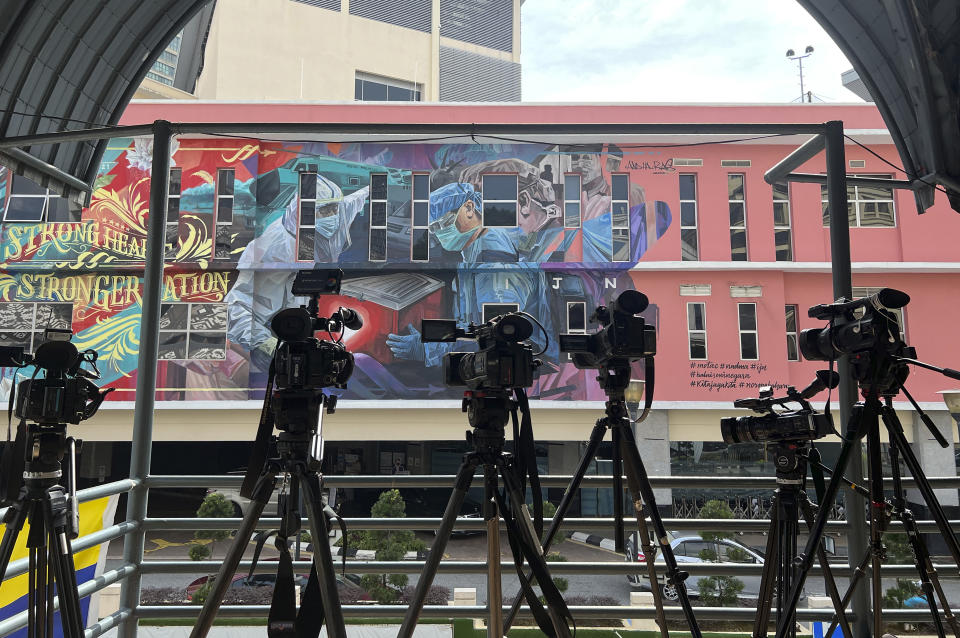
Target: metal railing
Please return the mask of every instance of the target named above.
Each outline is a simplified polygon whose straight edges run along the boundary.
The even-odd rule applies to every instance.
[[[215,518],[146,517],[141,521],[125,521],[77,539],[73,544],[74,553],[135,533],[145,534],[154,531],[236,530],[241,518]],[[118,582],[129,588],[131,575],[212,573],[221,565],[217,561],[147,560],[141,552],[138,560],[125,563],[78,587],[83,598]],[[340,488],[450,488],[455,477],[438,475],[356,475],[325,477],[324,486]],[[85,638],[95,638],[126,620],[193,618],[199,614],[199,605],[141,605],[138,590],[135,607],[124,608],[85,629]],[[671,530],[697,532],[705,530],[750,533],[767,532],[769,519],[712,519],[664,518],[664,525]],[[243,477],[198,475],[176,476],[149,476],[144,482],[145,489],[201,487],[238,488]],[[626,575],[638,572],[637,562],[551,562],[551,571],[558,575]],[[439,518],[355,518],[345,518],[348,530],[429,530],[438,527]],[[654,609],[634,606],[575,606],[570,608],[576,620],[654,618]],[[386,561],[349,559],[346,571],[357,574],[376,573],[419,574],[424,565],[422,560]],[[683,569],[694,576],[761,576],[761,564],[705,563],[684,564]],[[488,614],[485,606],[426,606],[423,618],[483,618]],[[345,618],[394,618],[402,614],[396,605],[344,605]],[[568,531],[610,532],[614,528],[612,517],[569,517],[561,526]],[[654,488],[714,488],[717,479],[708,477],[650,477]],[[756,609],[696,607],[697,618],[713,620],[752,620]],[[77,492],[81,502],[127,492],[138,485],[137,481],[127,479]],[[488,565],[483,561],[442,561],[438,572],[445,574],[485,574]],[[265,617],[269,608],[263,605],[231,605],[221,608],[221,617]],[[730,488],[775,488],[773,477],[732,477],[723,479]],[[930,618],[927,610],[883,610],[889,621],[917,622]],[[0,622],[0,637],[27,626],[25,612]],[[885,565],[882,570],[883,577],[902,578],[915,575],[914,565]],[[834,610],[798,609],[799,620],[829,620]],[[586,476],[581,488],[611,488],[611,476]],[[960,478],[930,478],[932,486],[938,489],[960,489]],[[11,562],[3,579],[9,579],[27,572],[27,559]],[[484,530],[483,520],[462,517],[455,526],[461,530]],[[565,487],[570,479],[566,476],[543,476],[543,487]],[[941,578],[959,577],[957,566],[949,563],[935,565]],[[851,569],[845,561],[830,564],[837,577],[850,577]],[[829,532],[842,535],[848,531],[848,523],[833,520],[826,525]],[[253,569],[257,574],[275,571],[275,564],[261,562]],[[278,518],[261,518],[259,529],[277,528]],[[937,529],[933,521],[918,521],[921,531],[935,533]],[[681,619],[680,607],[668,608],[667,617]],[[295,561],[295,568],[309,570],[310,561]],[[242,561],[238,570],[250,570],[250,561]],[[810,570],[813,577],[822,574],[819,565]],[[504,574],[512,571],[512,563],[504,562]],[[899,530],[899,522],[892,522],[890,532]],[[960,530],[960,520],[950,522]]]

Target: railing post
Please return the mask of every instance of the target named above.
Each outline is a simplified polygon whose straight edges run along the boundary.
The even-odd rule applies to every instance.
[[[830,232],[833,292],[834,299],[841,297],[852,299],[852,275],[844,142],[843,121],[828,121],[826,125],[826,154],[828,209],[830,213]],[[855,498],[845,505],[848,529],[848,563],[853,570],[866,551],[866,520],[863,507],[859,507],[859,500]],[[857,386],[851,372],[848,356],[844,355],[838,359],[839,385],[839,410],[843,428],[847,427],[857,395]],[[864,582],[856,590],[851,602],[851,609],[855,615],[852,627],[856,638],[869,638],[871,634],[870,589]],[[857,450],[851,455],[846,474],[858,483],[862,480],[863,472],[861,453]]]
[[[150,471],[158,347],[158,334],[164,262],[165,221],[170,162],[171,123],[159,119],[153,125],[153,150],[147,231],[136,391],[131,451],[130,478],[140,481],[129,493],[126,520],[142,521],[146,518],[148,492],[145,480]],[[139,604],[141,581],[140,567],[142,563],[146,532],[140,527],[127,536],[124,545],[123,562],[134,564],[138,569],[124,582],[121,594],[121,609],[135,610]],[[124,620],[120,628],[120,637],[133,638],[137,632],[137,620],[134,614]]]

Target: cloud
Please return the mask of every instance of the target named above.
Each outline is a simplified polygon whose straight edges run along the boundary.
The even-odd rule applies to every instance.
[[[833,101],[858,101],[855,96],[842,87],[839,75],[851,66],[823,30],[798,4],[788,0],[729,0],[725,2],[702,0],[675,0],[667,4],[645,0],[565,0],[525,0],[522,11],[523,96],[525,101],[619,101],[788,102],[800,97],[797,64],[786,59],[785,50],[815,46],[814,55],[804,61],[805,87]]]

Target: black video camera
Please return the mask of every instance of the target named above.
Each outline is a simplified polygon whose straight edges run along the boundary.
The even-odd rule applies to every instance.
[[[722,438],[726,444],[772,441],[776,442],[811,441],[835,433],[831,415],[816,412],[807,400],[828,387],[833,388],[839,384],[839,375],[834,371],[822,370],[817,372],[817,377],[808,387],[799,392],[792,386],[787,388],[787,396],[774,398],[772,387],[762,387],[758,398],[739,399],[734,402],[734,407],[751,409],[762,416],[726,417],[720,421]],[[801,409],[775,412],[774,406],[779,405],[784,407],[787,402],[798,402]]]
[[[25,379],[17,387],[14,413],[18,418],[42,424],[78,424],[94,415],[112,388],[102,391],[91,381],[100,378],[96,365],[97,353],[92,350],[79,351],[70,341],[72,334],[70,330],[46,329],[43,342],[32,357],[27,356],[19,349],[19,354],[9,351],[2,353],[6,363],[15,362],[19,367],[33,365],[44,372],[44,376]],[[90,364],[92,371],[82,368],[84,363]]]
[[[806,360],[823,361],[833,360],[844,354],[853,354],[870,350],[905,356],[913,356],[900,337],[899,321],[891,310],[901,308],[911,300],[907,294],[894,289],[885,288],[873,295],[853,301],[841,299],[834,303],[817,305],[810,308],[807,315],[812,318],[830,321],[830,325],[825,328],[804,329],[799,334],[799,349]]]
[[[479,326],[470,323],[466,330],[458,328],[455,320],[423,319],[421,326],[421,341],[426,342],[455,342],[459,338],[477,340],[478,352],[449,352],[443,356],[443,375],[445,384],[452,386],[465,386],[473,390],[502,390],[530,387],[533,383],[533,371],[542,363],[534,357],[531,344],[523,342],[532,335],[533,325],[522,313],[508,313],[494,318]]]
[[[297,389],[312,390],[327,387],[345,388],[354,368],[354,357],[339,340],[332,340],[333,333],[341,332],[345,327],[355,331],[363,327],[362,319],[353,309],[341,308],[328,318],[319,316],[317,294],[339,294],[343,271],[335,269],[322,274],[318,271],[300,270],[292,286],[292,293],[297,296],[310,296],[309,305],[281,310],[272,317],[270,326],[279,341],[275,356],[277,386],[282,389]],[[317,331],[329,333],[331,340],[319,339],[314,336]]]
[[[580,369],[593,369],[606,367],[612,359],[637,359],[656,355],[656,326],[647,325],[644,319],[638,315],[649,306],[648,298],[643,293],[633,290],[623,291],[609,307],[600,305],[591,316],[589,321],[599,323],[602,327],[598,332],[591,334],[560,334],[560,351],[572,353],[573,364]]]

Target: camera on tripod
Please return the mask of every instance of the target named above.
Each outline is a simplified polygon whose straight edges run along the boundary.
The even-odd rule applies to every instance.
[[[869,350],[885,352],[909,357],[914,356],[905,350],[912,350],[904,344],[900,336],[900,325],[897,317],[891,310],[902,308],[911,300],[906,293],[893,289],[885,288],[870,296],[852,301],[841,299],[831,304],[819,304],[808,309],[808,317],[830,321],[830,325],[825,328],[804,329],[799,334],[799,349],[806,360],[829,361],[845,354],[853,354]]]
[[[745,408],[758,412],[760,416],[724,417],[720,422],[723,441],[728,444],[772,441],[776,442],[809,441],[820,439],[835,432],[831,415],[816,412],[807,400],[826,388],[835,388],[839,382],[839,374],[828,370],[819,370],[816,378],[808,387],[798,392],[793,386],[787,388],[787,396],[774,398],[772,388],[768,386],[761,388],[759,397],[735,400],[734,407]],[[784,406],[789,402],[797,402],[802,407],[798,410],[775,411],[774,406]]]
[[[281,310],[272,317],[270,327],[279,340],[274,357],[275,379],[278,390],[272,402],[278,428],[313,427],[324,398],[317,390],[328,387],[344,388],[354,369],[354,357],[341,342],[343,329],[358,330],[364,324],[356,311],[342,307],[329,317],[319,317],[318,294],[339,294],[343,274],[340,268],[326,271],[304,270],[299,271],[290,291],[296,296],[310,296],[309,305]],[[336,397],[327,397],[327,412],[334,412]],[[318,332],[326,332],[331,339],[320,339],[314,335]],[[340,337],[334,340],[334,333],[340,333]]]
[[[18,418],[42,424],[78,424],[94,415],[113,387],[103,391],[92,381],[100,377],[95,364],[97,353],[92,350],[79,351],[71,341],[72,335],[71,330],[45,329],[43,342],[33,356],[24,355],[21,348],[2,353],[5,359],[9,359],[19,367],[31,365],[44,372],[44,376],[25,379],[17,387],[14,413]],[[85,363],[91,365],[92,371],[82,367]]]
[[[609,306],[599,306],[590,318],[590,322],[599,323],[602,327],[598,332],[591,334],[560,334],[560,351],[571,353],[574,365],[580,369],[593,369],[603,367],[612,359],[637,359],[656,355],[656,328],[645,321],[639,314],[649,306],[648,298],[643,293],[633,290],[623,291]]]
[[[465,386],[472,390],[501,390],[530,387],[533,383],[533,371],[542,363],[535,357],[531,344],[523,342],[533,334],[533,323],[521,313],[508,313],[496,317],[481,325],[469,324],[466,329],[458,328],[455,320],[435,319],[422,319],[420,339],[424,342],[455,342],[459,338],[475,340],[478,345],[478,352],[447,352],[443,358],[443,370],[444,384],[452,386]]]

